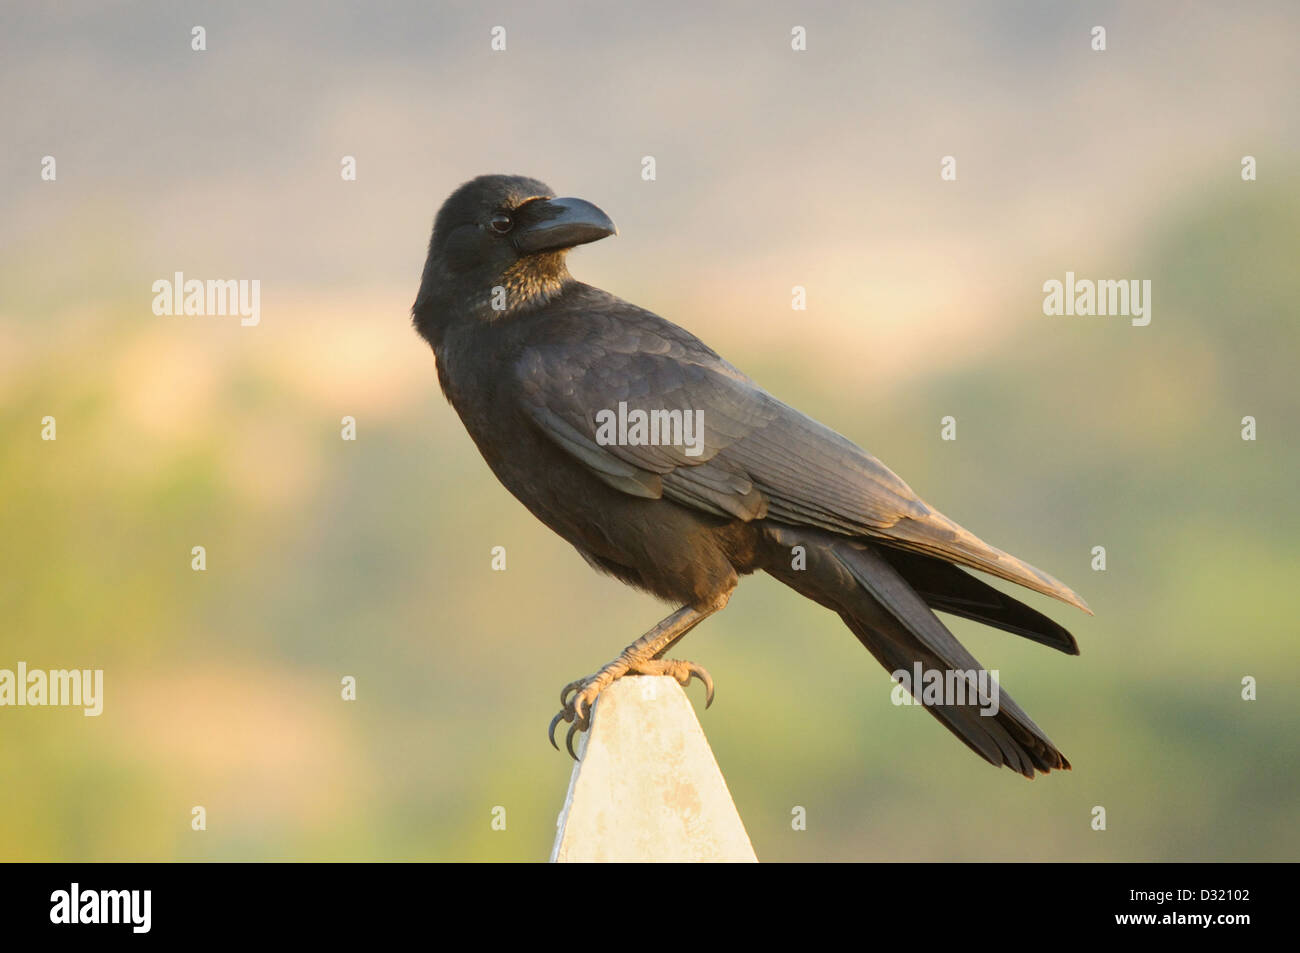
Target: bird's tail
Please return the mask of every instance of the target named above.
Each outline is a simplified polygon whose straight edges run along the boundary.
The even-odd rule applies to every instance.
[[[1048,617],[953,565],[942,560],[882,545],[878,551],[911,586],[930,608],[966,618],[1004,630],[1071,655],[1079,655],[1078,644],[1069,631]]]
[[[866,648],[935,716],[975,752],[996,766],[1005,765],[1029,778],[1054,769],[1070,769],[1069,761],[945,627],[905,574],[910,570],[921,585],[935,590],[934,596],[950,604],[935,606],[948,611],[967,609],[964,614],[1067,651],[1078,651],[1068,633],[1041,615],[998,592],[1001,602],[982,590],[997,591],[955,569],[973,588],[925,565],[903,562],[902,572],[878,546],[814,530],[767,523],[766,531],[774,549],[765,570],[802,594],[837,612]]]

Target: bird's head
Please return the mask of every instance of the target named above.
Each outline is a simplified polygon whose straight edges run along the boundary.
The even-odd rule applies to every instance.
[[[448,197],[435,218],[421,288],[413,310],[416,326],[432,342],[449,320],[461,315],[491,320],[545,303],[570,279],[564,260],[568,249],[618,233],[614,224],[601,208],[577,198],[557,198],[550,188],[538,180],[520,176],[484,175],[463,184]]]

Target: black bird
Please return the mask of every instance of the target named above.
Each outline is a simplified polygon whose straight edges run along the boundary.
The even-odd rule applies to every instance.
[[[932,611],[939,610],[991,625],[1070,654],[1079,653],[1074,637],[1056,623],[957,567],[977,569],[1089,611],[1081,598],[1058,580],[985,543],[926,504],[895,474],[848,439],[774,398],[686,330],[571,276],[565,262],[567,250],[617,233],[603,211],[581,199],[559,198],[540,180],[487,174],[460,186],[437,215],[412,319],[433,349],[442,388],[493,472],[508,490],[597,569],[680,607],[593,675],[566,685],[550,732],[565,719],[571,755],[574,731],[587,729],[593,704],[604,687],[626,674],[668,674],[686,685],[694,675],[714,694],[709,674],[693,663],[664,658],[665,653],[703,619],[725,607],[740,576],[762,569],[840,616],[865,647],[891,672],[973,673],[983,671]],[[967,694],[926,699],[928,709],[981,757],[1025,775],[1070,767],[1066,758],[1005,692],[987,684]],[[657,425],[636,430],[637,411]]]

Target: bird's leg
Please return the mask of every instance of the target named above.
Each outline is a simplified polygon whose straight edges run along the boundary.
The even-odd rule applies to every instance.
[[[596,674],[569,683],[561,691],[562,710],[551,721],[548,733],[552,744],[557,747],[553,732],[561,720],[571,724],[566,740],[567,751],[577,760],[572,745],[574,733],[585,730],[590,726],[591,708],[601,692],[616,680],[628,674],[649,675],[668,675],[686,686],[692,677],[700,678],[706,688],[706,708],[713,700],[713,682],[708,672],[693,662],[660,658],[664,653],[702,621],[723,607],[727,601],[725,597],[706,609],[683,606],[625,648],[619,656],[604,666]]]

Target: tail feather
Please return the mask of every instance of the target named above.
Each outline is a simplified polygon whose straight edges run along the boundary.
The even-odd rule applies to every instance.
[[[1091,615],[1092,611],[1077,593],[1049,574],[985,542],[937,511],[932,510],[922,519],[903,518],[894,524],[882,538],[883,543],[979,570],[1039,592],[1081,609]]]
[[[1068,760],[1006,694],[999,689],[1000,710],[995,717],[984,716],[977,705],[926,704],[926,708],[973,751],[995,766],[1006,766],[1032,780],[1036,769],[1044,773],[1071,769]],[[945,671],[948,667],[937,657],[912,643],[900,632],[885,633],[880,625],[867,627],[846,612],[840,615],[859,640],[888,671],[911,671],[914,662],[920,662],[924,671]]]
[[[949,563],[915,553],[881,546],[880,553],[931,608],[993,626],[1071,655],[1079,655],[1078,644],[1070,632],[1048,617]]]
[[[924,672],[983,671],[978,661],[955,639],[904,575],[873,545],[815,531],[772,526],[768,533],[786,554],[793,545],[803,545],[808,560],[803,570],[791,569],[786,561],[774,562],[767,571],[806,596],[838,612],[863,645],[888,671],[912,672],[918,662]],[[925,704],[928,710],[971,749],[995,766],[1005,765],[1029,778],[1056,769],[1069,769],[1069,762],[1023,710],[998,686],[996,714],[982,714],[992,699],[981,692],[959,704]]]

